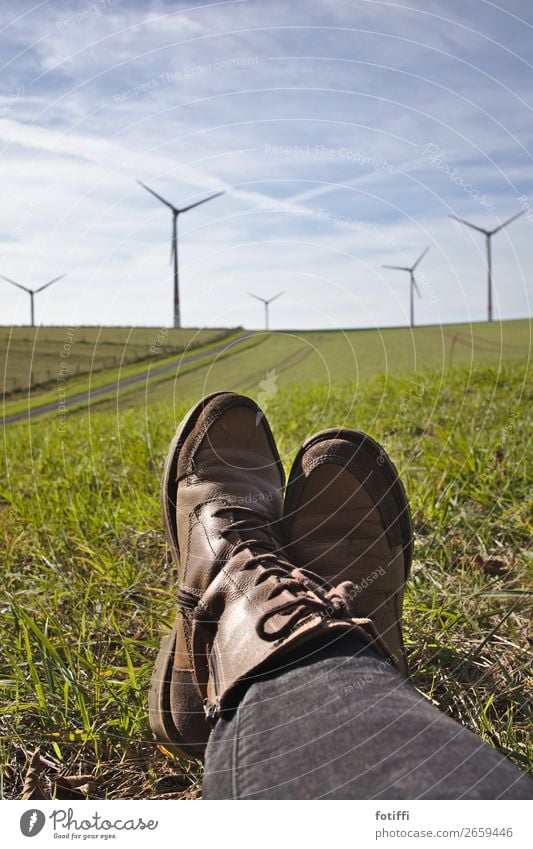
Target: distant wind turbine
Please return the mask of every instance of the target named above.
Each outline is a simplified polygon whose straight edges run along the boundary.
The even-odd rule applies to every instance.
[[[62,274],[36,289],[31,289],[7,277],[0,275],[1,278],[7,282],[25,291],[30,295],[31,307],[31,326],[35,327],[34,314],[34,295],[42,291],[61,279],[66,275]]]
[[[181,321],[178,272],[178,250],[177,227],[177,220],[179,215],[222,195],[225,192],[218,192],[207,197],[199,201],[182,208],[178,208],[150,188],[138,179],[137,181],[142,187],[164,204],[171,210],[173,218],[171,242],[171,264],[173,261],[174,289],[174,306],[173,325],[176,329],[181,327]]]
[[[252,293],[248,292],[249,296],[263,303],[265,308],[265,329],[268,330],[269,328],[269,313],[268,311],[270,303],[284,294],[284,291],[281,291],[269,299],[265,299]]]
[[[419,298],[422,297],[420,291],[415,279],[414,272],[415,270],[429,250],[429,247],[427,247],[412,266],[408,267],[403,267],[388,265],[381,266],[384,268],[409,272],[410,276],[410,326],[414,328],[414,291],[416,288],[416,292]]]
[[[467,221],[452,214],[449,217],[485,235],[486,239],[487,263],[488,285],[488,321],[493,321],[492,288],[492,263],[491,240],[492,236],[507,226],[519,217],[525,213],[521,211],[516,214],[497,227],[490,231],[475,225]]]

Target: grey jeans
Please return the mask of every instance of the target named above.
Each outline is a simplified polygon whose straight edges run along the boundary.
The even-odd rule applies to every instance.
[[[207,747],[203,794],[208,799],[533,799],[533,781],[488,744],[436,708],[396,671],[364,644],[344,639],[332,647],[310,650],[280,671],[272,672],[249,686],[234,712],[216,723]]]

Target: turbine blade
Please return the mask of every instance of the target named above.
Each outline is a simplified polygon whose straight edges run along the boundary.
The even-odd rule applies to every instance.
[[[424,257],[428,252],[430,248],[430,246],[428,246],[422,253],[416,261],[413,266],[413,271],[414,271]]]
[[[450,214],[448,217],[452,218],[461,223],[462,223],[471,228],[488,236],[490,232],[483,228],[477,226],[457,216]]]
[[[61,279],[66,275],[62,274],[40,287],[34,290],[34,294],[42,291],[53,284]]]
[[[0,277],[6,281],[27,292],[31,292],[32,290],[13,280],[3,275],[0,275]]]
[[[414,275],[412,279],[412,280],[414,288],[419,298],[422,298],[421,293],[419,288],[414,277]]]
[[[507,220],[495,229],[493,230],[491,234],[494,234],[498,232],[507,226],[515,220],[524,214],[524,210],[522,210]]]
[[[405,267],[401,267],[389,265],[383,265],[382,268],[397,270],[408,271],[409,273],[412,269]]]
[[[268,303],[270,303],[278,298],[284,294],[284,291],[282,291],[272,297],[268,300]]]
[[[141,181],[137,179],[138,184],[139,184],[169,208],[177,213],[178,209],[171,203],[165,199],[160,195],[146,185]]]
[[[268,303],[262,298],[252,293],[248,292],[248,295],[263,303],[263,304]]]
[[[180,214],[190,210],[211,200],[225,193],[222,191],[211,195],[208,197],[187,206],[178,210]]]

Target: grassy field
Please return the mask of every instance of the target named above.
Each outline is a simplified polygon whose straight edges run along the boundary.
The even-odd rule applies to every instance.
[[[124,404],[130,407],[191,397],[224,388],[253,393],[261,392],[260,385],[268,377],[270,383],[280,387],[299,386],[319,383],[331,387],[341,382],[358,385],[377,373],[395,375],[409,372],[417,373],[430,368],[444,372],[451,365],[473,366],[483,364],[497,366],[501,363],[530,358],[533,345],[530,321],[522,320],[498,324],[434,326],[416,328],[412,331],[405,328],[377,330],[260,333],[253,338],[253,349],[238,351],[228,360],[215,361],[182,376],[172,376],[148,389],[141,400],[140,393],[124,396]]]
[[[4,398],[26,391],[29,387],[36,389],[52,385],[64,368],[69,378],[107,370],[112,371],[130,364],[145,361],[149,362],[186,349],[192,349],[224,337],[229,331],[220,329],[186,330],[147,328],[91,327],[0,327],[0,372]]]
[[[2,411],[4,422],[14,415],[27,416],[28,408],[40,415],[49,408],[47,413],[62,416],[62,404],[68,400],[68,413],[81,411],[93,406],[104,405],[112,400],[115,407],[122,397],[134,393],[141,394],[161,381],[169,382],[177,372],[182,376],[193,370],[209,364],[217,357],[217,361],[233,355],[237,342],[240,349],[254,343],[245,331],[237,329],[221,332],[219,337],[200,345],[195,345],[170,355],[163,356],[161,352],[154,352],[152,359],[143,359],[128,365],[72,376],[59,374],[50,384],[33,388],[21,393],[17,392],[2,400]]]
[[[419,327],[412,331],[405,328],[378,330],[325,331],[257,333],[228,357],[225,353],[210,357],[207,347],[205,361],[179,367],[163,376],[153,377],[148,381],[116,391],[114,385],[118,379],[165,362],[163,346],[150,353],[147,346],[156,330],[134,329],[131,339],[137,339],[143,359],[133,364],[104,368],[107,342],[102,346],[93,338],[89,345],[101,370],[89,375],[75,374],[73,370],[77,346],[83,349],[82,336],[72,344],[73,358],[69,365],[68,380],[60,383],[67,399],[89,388],[110,385],[109,396],[92,399],[91,403],[101,408],[133,409],[162,402],[180,403],[183,400],[223,387],[257,394],[266,378],[271,388],[320,383],[329,386],[342,382],[359,385],[377,372],[392,375],[432,368],[444,372],[451,366],[493,365],[529,359],[532,348],[531,322],[527,319],[500,323]],[[3,415],[7,416],[28,408],[58,401],[58,385],[55,376],[47,386],[33,386],[31,396],[20,392],[8,396],[3,402]],[[223,331],[169,331],[185,334],[184,340],[195,345],[214,341]],[[108,328],[107,334],[118,333],[116,345],[124,346],[128,331]],[[43,338],[50,330],[42,329]]]
[[[525,358],[529,336],[525,323],[474,327],[477,349],[472,366],[472,343],[456,341],[452,366],[448,371],[451,338],[436,328],[424,349],[418,335],[430,330],[405,331],[403,348],[397,331],[386,331],[380,359],[380,337],[353,335],[359,371],[344,360],[350,346],[326,334],[296,334],[295,348],[280,347],[284,334],[272,334],[253,348],[254,362],[239,366],[240,353],[220,363],[220,371],[198,371],[166,386],[158,385],[149,401],[126,395],[122,409],[67,417],[63,431],[51,419],[5,427],[0,465],[0,555],[4,563],[0,735],[4,797],[19,797],[31,752],[41,746],[43,790],[57,792],[57,776],[90,775],[88,791],[93,798],[195,798],[201,777],[200,764],[167,759],[152,743],[147,722],[147,688],[160,637],[172,621],[175,599],[175,573],[166,551],[159,514],[158,487],[163,458],[177,421],[200,393],[222,382],[244,388],[263,401],[287,469],[301,440],[318,428],[341,424],[366,430],[385,444],[400,468],[412,502],[416,535],[415,561],[406,599],[406,643],[415,684],[447,713],[463,722],[525,769],[531,761],[529,700],[531,681],[528,618],[531,602],[531,492],[527,471],[531,400]],[[332,386],[313,370],[322,356],[331,364]],[[313,353],[303,357],[300,339],[313,340]],[[274,382],[266,373],[279,366]]]

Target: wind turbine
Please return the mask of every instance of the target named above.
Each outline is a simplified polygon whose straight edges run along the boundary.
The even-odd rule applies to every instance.
[[[62,274],[36,289],[31,289],[9,278],[2,275],[0,277],[11,284],[25,291],[30,295],[31,307],[31,326],[35,327],[34,316],[34,295],[42,291],[61,279],[66,275]]]
[[[284,294],[284,291],[281,291],[269,299],[265,299],[252,293],[248,292],[249,296],[250,296],[263,303],[265,308],[265,329],[268,330],[269,328],[269,315],[268,310],[270,303]]]
[[[171,210],[173,218],[171,244],[171,262],[173,262],[174,290],[174,310],[173,325],[176,329],[181,327],[178,271],[178,251],[177,228],[177,220],[179,215],[207,202],[225,193],[223,192],[218,192],[206,198],[182,208],[178,208],[150,188],[141,181],[137,180],[139,184]]]
[[[487,262],[488,284],[488,321],[493,321],[492,296],[492,263],[491,240],[492,236],[494,235],[519,217],[525,213],[521,211],[516,214],[497,227],[490,231],[475,225],[452,214],[448,216],[485,235],[486,239]]]
[[[414,272],[418,265],[429,250],[429,247],[427,247],[412,266],[408,267],[403,267],[387,265],[381,266],[384,268],[404,271],[409,272],[410,276],[410,326],[414,328],[414,292],[415,288],[419,299],[421,295],[420,291],[415,279]]]

